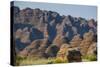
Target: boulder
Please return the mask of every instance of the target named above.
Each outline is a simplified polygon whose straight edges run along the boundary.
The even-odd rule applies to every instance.
[[[61,45],[60,49],[57,54],[57,58],[61,58],[61,59],[65,60],[65,59],[69,61],[67,62],[81,62],[82,61],[81,56],[80,49],[76,47],[77,48],[71,48],[69,44],[62,44],[62,47]]]
[[[68,62],[81,62],[82,60],[80,51],[72,48],[68,50],[68,52],[67,56]]]
[[[59,49],[56,45],[51,44],[46,50],[45,53],[48,57],[56,57],[57,53]]]

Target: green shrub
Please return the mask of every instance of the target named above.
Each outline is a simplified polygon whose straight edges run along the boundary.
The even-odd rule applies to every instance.
[[[28,57],[16,56],[16,60],[23,60],[27,58]]]
[[[96,55],[90,55],[86,58],[89,59],[91,61],[96,61],[97,59]]]
[[[53,64],[55,59],[55,57],[49,57],[48,60],[47,64]]]
[[[27,59],[27,57],[17,56],[16,57],[16,65],[20,65],[20,64],[23,60]]]
[[[39,58],[35,57],[28,57],[24,58],[22,57],[18,57],[18,59],[16,61],[16,65],[30,65],[43,64],[52,64],[54,59],[53,58],[49,59],[41,58],[37,57]]]
[[[62,63],[64,62],[60,59],[56,59],[55,62],[56,63]]]
[[[60,58],[56,58],[54,62],[55,63],[67,63],[69,61],[65,60],[64,60]]]
[[[96,61],[97,60],[97,56],[95,55],[87,55],[82,58],[85,59],[86,59],[90,61]]]
[[[53,64],[53,61],[49,61],[49,62],[46,63],[48,64]]]

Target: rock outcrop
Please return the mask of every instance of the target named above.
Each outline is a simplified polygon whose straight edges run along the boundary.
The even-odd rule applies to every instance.
[[[68,56],[67,54],[68,62],[81,62],[82,60],[80,50],[77,50],[72,48],[68,50]]]
[[[47,42],[49,42],[45,39],[39,39],[41,40],[36,40],[34,41],[28,46],[22,50],[19,54],[23,56],[36,55],[37,56],[38,54],[38,57],[40,52],[42,56],[44,52],[45,53],[46,48],[45,47],[47,46]]]
[[[83,39],[80,45],[80,47],[82,55],[86,55],[89,47],[90,47],[93,42],[93,33],[90,29],[90,31],[84,34]]]
[[[92,43],[88,49],[87,54],[88,55],[97,55],[97,43],[93,42],[95,43]]]
[[[80,46],[82,39],[81,39],[79,34],[77,34],[77,36],[76,34],[70,42],[71,47],[80,47]]]
[[[67,59],[67,56],[66,56],[68,52],[68,44],[62,44],[62,47],[61,45],[60,49],[57,54],[56,58],[58,58],[64,61],[68,60]]]
[[[51,44],[46,50],[45,53],[47,56],[48,57],[56,57],[57,53],[59,49],[56,45]]]
[[[76,47],[73,48],[69,46],[71,45],[67,44],[62,44],[62,47],[61,45],[60,49],[57,54],[57,58],[59,58],[63,60],[67,60],[69,62],[81,62],[82,60],[81,56],[82,56],[80,51],[79,48],[74,48]]]

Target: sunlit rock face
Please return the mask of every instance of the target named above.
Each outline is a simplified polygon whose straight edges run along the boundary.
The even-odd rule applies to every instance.
[[[93,40],[93,31],[89,30],[89,32],[85,33],[83,37],[83,39],[80,45],[82,55],[88,54],[87,53],[88,49],[94,41]]]
[[[14,9],[14,14],[13,12],[14,17],[13,26],[14,27],[13,30],[15,37],[15,42],[16,48],[18,53],[25,56],[30,55],[28,56],[33,55],[35,54],[41,57],[53,57],[57,56],[57,54],[61,49],[62,45],[65,44],[68,46],[68,49],[72,49],[76,48],[80,50],[75,50],[76,53],[78,52],[79,57],[81,53],[81,55],[89,54],[93,54],[96,53],[97,34],[97,21],[96,21],[93,19],[86,20],[85,18],[79,17],[74,17],[70,15],[66,16],[65,15],[61,15],[58,13],[53,11],[43,10],[42,10],[38,8],[31,9],[33,8],[28,8],[20,9],[19,7],[15,6],[14,6],[10,9]],[[70,51],[68,56],[72,56],[71,51],[73,54],[73,50]],[[79,60],[77,61],[81,61],[80,57]],[[78,57],[76,55],[74,56]],[[53,44],[55,45],[52,45]]]
[[[77,34],[77,36],[76,34],[70,42],[71,47],[80,47],[80,45],[82,41],[82,39],[81,39],[79,34]]]
[[[81,56],[82,56],[80,51],[78,47],[72,47],[68,44],[62,44],[62,45],[59,50],[57,54],[57,58],[60,58],[64,60],[66,59],[68,62],[81,62],[82,60]]]

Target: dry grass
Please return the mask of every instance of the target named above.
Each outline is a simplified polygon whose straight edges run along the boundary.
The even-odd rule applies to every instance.
[[[30,65],[43,64],[47,64],[48,60],[43,58],[41,59],[36,59],[38,60],[30,59],[26,59],[21,61],[20,65]]]
[[[46,64],[50,64],[63,63],[67,63],[67,62],[57,58],[47,58],[49,59],[35,57],[22,57],[18,56],[16,60],[16,62],[18,66],[21,65],[21,66],[26,65],[35,65]]]
[[[49,59],[35,57],[29,57],[25,58],[18,56],[16,60],[17,65],[35,65],[39,64],[37,65],[42,64],[52,64],[54,62],[55,58],[47,58]]]
[[[48,58],[48,59],[36,57],[23,57],[17,56],[16,60],[16,64],[19,66],[20,65],[24,66],[22,65],[35,65],[46,64],[50,64],[63,63],[68,63],[68,61],[67,60],[63,60],[59,58]],[[97,59],[98,58],[94,55],[90,55],[82,57],[82,61],[84,62],[91,61],[96,61]]]

